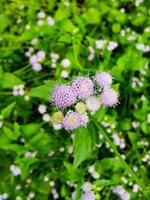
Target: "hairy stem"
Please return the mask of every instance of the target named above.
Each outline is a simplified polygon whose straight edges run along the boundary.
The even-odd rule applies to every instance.
[[[100,132],[104,137],[110,146],[113,150],[116,155],[120,160],[127,172],[131,175],[133,180],[137,183],[143,192],[146,190],[145,186],[139,179],[132,170],[125,160],[124,160],[119,152],[113,143],[109,138],[108,136],[103,129],[92,115],[91,116],[91,117],[93,121],[94,124]]]

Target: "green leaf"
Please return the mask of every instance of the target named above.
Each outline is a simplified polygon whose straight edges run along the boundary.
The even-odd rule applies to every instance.
[[[8,105],[8,106],[3,109],[2,108],[1,114],[4,119],[9,117],[16,103],[17,102],[14,102]]]
[[[10,21],[9,19],[6,15],[0,14],[0,32],[1,32],[9,25]]]
[[[33,88],[29,91],[28,95],[31,97],[42,98],[40,99],[48,100],[50,95],[50,91],[53,87],[55,85],[55,81],[48,81],[46,84]]]
[[[22,126],[21,125],[21,129],[23,133],[26,138],[29,138],[40,130],[41,126],[41,124],[37,123],[29,123],[31,124],[26,124]]]
[[[121,121],[120,120],[120,124],[121,130],[122,130],[126,131],[131,129],[131,120],[127,118],[125,119]]]
[[[66,167],[67,171],[67,177],[70,181],[74,181],[81,182],[84,174],[82,170],[76,168],[70,164],[66,162],[64,162],[64,166]]]
[[[85,14],[84,13],[83,17],[86,21],[87,23],[92,24],[98,24],[100,21],[101,20],[99,11],[95,8],[89,8]]]
[[[0,78],[0,84],[2,88],[12,88],[17,85],[23,84],[23,81],[13,74],[11,73],[4,73],[3,77],[2,78],[1,80]]]
[[[81,163],[82,162],[90,156],[92,149],[92,142],[90,134],[87,128],[83,127],[84,128],[80,128],[75,131],[74,146],[74,167],[77,168]]]
[[[4,133],[8,139],[13,140],[17,140],[17,139],[19,135],[17,135],[9,128],[5,126],[3,128]]]
[[[105,179],[99,179],[101,180],[97,180],[93,183],[98,187],[103,188],[107,186],[115,184],[114,183],[114,181]]]
[[[56,22],[61,21],[68,18],[69,17],[71,12],[69,11],[71,11],[70,8],[62,6],[58,7],[60,8],[55,12],[55,18],[54,16],[55,20],[56,21],[58,21]]]

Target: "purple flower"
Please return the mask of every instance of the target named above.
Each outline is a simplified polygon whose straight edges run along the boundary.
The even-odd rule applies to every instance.
[[[72,130],[76,129],[80,127],[81,115],[79,113],[71,111],[68,111],[66,114],[66,115],[63,120],[62,123],[63,126],[65,130]]]
[[[95,200],[95,196],[93,192],[91,191],[89,192],[87,192],[83,193],[82,198],[82,200]]]
[[[56,87],[55,87],[53,91],[52,92],[52,100],[53,104],[59,108],[62,108],[63,109],[70,106],[76,102],[76,94],[73,90],[71,86],[65,85],[61,85]]]
[[[100,96],[101,97],[101,101],[104,106],[112,107],[113,106],[117,105],[118,101],[118,96],[117,92],[113,89],[109,88],[105,89],[104,89]]]
[[[78,128],[82,126],[87,126],[88,120],[88,116],[85,114],[80,114],[76,112],[70,111],[68,111],[62,122],[62,124],[65,130],[73,130]]]
[[[85,182],[82,186],[82,190],[85,192],[89,192],[92,191],[92,184],[89,182]]]
[[[80,126],[82,126],[86,127],[89,121],[89,118],[87,114],[80,114],[81,119],[80,122]]]
[[[85,77],[76,77],[73,81],[72,85],[74,89],[74,90],[80,99],[85,99],[92,95],[94,91],[94,85],[93,83],[89,78]]]
[[[104,72],[97,72],[96,75],[96,80],[99,86],[103,88],[109,87],[112,83],[112,78],[111,74]]]

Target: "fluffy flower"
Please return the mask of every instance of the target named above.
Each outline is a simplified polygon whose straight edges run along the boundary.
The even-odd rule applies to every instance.
[[[102,92],[100,96],[101,96],[101,101],[104,106],[112,107],[113,106],[117,105],[118,101],[118,94],[117,93],[114,89],[108,88],[106,89]]]
[[[62,124],[65,130],[73,130],[78,128],[82,126],[86,126],[88,122],[88,116],[86,115],[82,115],[76,112],[70,111],[68,111],[62,122]]]
[[[80,117],[81,117],[80,126],[82,126],[86,127],[89,122],[89,118],[87,114],[88,113],[84,114],[81,114]]]
[[[91,191],[89,192],[87,192],[82,195],[82,200],[95,200],[95,196],[93,192]]]
[[[62,108],[63,109],[70,106],[75,103],[76,99],[76,94],[73,90],[71,86],[65,85],[62,85],[55,87],[52,93],[52,101],[54,104],[55,105],[59,108]]]
[[[64,117],[63,113],[60,111],[56,112],[54,112],[52,116],[53,121],[58,124],[60,124],[62,121]]]
[[[96,75],[96,80],[99,86],[101,86],[103,88],[110,86],[112,83],[112,78],[111,74],[104,72],[97,72]]]
[[[10,170],[14,176],[17,176],[21,174],[21,169],[18,167],[14,165],[11,165],[10,168]]]
[[[62,67],[67,68],[69,67],[71,63],[69,59],[66,58],[62,60],[61,63]]]
[[[45,53],[44,51],[38,51],[36,55],[38,60],[38,62],[40,62],[44,59],[46,54]]]
[[[82,187],[82,189],[84,192],[88,192],[92,191],[92,184],[88,182],[85,182]]]
[[[40,114],[44,114],[46,111],[47,110],[46,105],[42,104],[40,104],[38,108],[38,110]]]
[[[38,72],[42,70],[42,67],[40,63],[35,63],[32,65],[32,69],[37,72]]]
[[[101,102],[100,104],[100,99],[98,97],[94,96],[91,96],[87,98],[85,102],[86,104],[87,109],[92,112],[94,113],[100,108]]]
[[[118,43],[113,41],[110,41],[108,47],[107,46],[108,51],[111,51],[118,47]]]
[[[74,90],[80,99],[85,99],[92,95],[94,91],[94,85],[93,83],[89,78],[85,77],[76,77],[73,82],[72,85],[74,89]]]
[[[106,40],[97,40],[96,43],[96,48],[98,49],[102,49],[106,43]]]
[[[75,109],[78,113],[83,114],[86,112],[86,107],[84,103],[82,102],[80,102],[76,104]]]

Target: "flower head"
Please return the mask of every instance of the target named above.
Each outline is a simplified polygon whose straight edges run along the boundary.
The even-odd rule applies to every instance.
[[[56,87],[55,87],[53,91],[52,92],[52,102],[55,103],[53,104],[59,108],[62,108],[63,109],[68,107],[75,103],[76,99],[76,94],[73,90],[71,86],[65,85],[61,85]]]
[[[62,124],[65,130],[73,130],[78,128],[82,126],[87,126],[89,119],[87,115],[85,114],[80,114],[76,112],[70,111],[68,111],[66,115],[62,121]]]
[[[89,192],[85,192],[82,196],[82,200],[95,200],[95,196],[93,192],[91,191]]]
[[[75,105],[75,109],[78,113],[83,114],[86,112],[86,107],[84,103],[83,102],[79,102]]]
[[[80,126],[82,126],[86,127],[89,122],[89,118],[86,112],[85,114],[81,114],[80,116],[81,118],[80,122]]]
[[[74,89],[74,90],[80,99],[85,99],[92,95],[94,91],[94,85],[93,83],[89,78],[85,77],[76,77],[73,82],[72,85]]]
[[[99,86],[103,88],[108,87],[112,84],[112,77],[110,73],[102,72],[97,72],[96,75],[96,80]]]
[[[56,112],[54,112],[52,116],[53,121],[58,124],[61,123],[64,117],[63,113],[60,111]]]
[[[92,191],[92,184],[89,182],[85,182],[82,186],[82,190],[85,192],[89,192]]]
[[[87,109],[92,112],[95,113],[100,107],[101,103],[99,98],[95,96],[91,96],[87,98],[85,102],[86,104]]]
[[[104,106],[112,107],[113,106],[117,105],[118,101],[118,94],[117,93],[114,89],[108,88],[106,89],[102,92],[100,96],[101,96],[101,101]]]
[[[68,111],[62,122],[62,124],[65,130],[73,130],[80,127],[81,123],[80,125],[81,121],[81,115],[79,113],[71,111]]]

